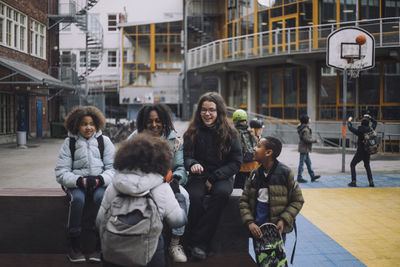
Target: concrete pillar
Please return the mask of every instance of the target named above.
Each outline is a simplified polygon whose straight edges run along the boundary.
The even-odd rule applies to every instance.
[[[248,74],[248,88],[247,92],[248,106],[248,111],[256,113],[256,70],[257,69],[253,68],[245,72]]]
[[[312,62],[308,64],[305,64],[307,71],[307,115],[311,118],[312,122],[312,125],[314,125],[317,116],[316,112],[317,90],[317,78],[316,80],[317,74],[317,70],[316,63]]]

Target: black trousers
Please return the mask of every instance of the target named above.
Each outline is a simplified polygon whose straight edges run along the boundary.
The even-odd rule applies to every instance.
[[[212,239],[217,229],[218,223],[223,210],[226,205],[233,190],[233,178],[226,180],[215,181],[209,193],[206,187],[204,178],[200,177],[190,177],[186,187],[190,197],[190,205],[188,217],[188,224],[187,231],[185,235],[185,240],[186,244],[193,247],[196,246],[204,249],[208,249]],[[207,200],[206,206],[204,202],[206,195],[211,196]]]
[[[246,183],[247,179],[250,174],[250,172],[239,172],[235,175],[234,184],[234,188],[244,189],[244,187]]]
[[[356,166],[359,162],[363,161],[367,174],[368,178],[368,181],[371,182],[373,181],[372,174],[370,166],[370,155],[365,151],[361,149],[357,149],[356,153],[353,158],[350,165],[352,181],[356,182]]]

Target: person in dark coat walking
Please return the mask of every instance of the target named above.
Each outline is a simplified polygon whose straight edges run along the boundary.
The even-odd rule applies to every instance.
[[[227,112],[225,103],[222,97],[218,93],[210,92],[201,96],[188,128],[184,134],[184,162],[186,170],[190,172],[186,188],[190,197],[190,204],[187,230],[185,234],[186,245],[193,259],[204,260],[207,256],[206,252],[209,250],[211,241],[216,231],[221,214],[226,205],[233,190],[233,177],[239,170],[242,163],[242,156],[240,140],[237,132],[229,123],[227,119]],[[206,205],[204,205],[204,200],[206,195],[210,195]]]
[[[312,150],[312,144],[320,141],[312,138],[312,131],[309,126],[311,119],[306,115],[302,115],[300,118],[300,123],[297,128],[297,130],[299,135],[299,139],[298,150],[300,154],[300,157],[298,170],[297,181],[300,183],[304,183],[308,181],[302,177],[304,162],[306,163],[307,169],[312,181],[313,182],[321,176],[315,174],[312,168],[311,161],[309,154]]]
[[[364,166],[366,170],[370,187],[374,187],[374,183],[370,166],[370,154],[365,150],[363,140],[364,142],[364,134],[371,131],[371,127],[375,131],[377,124],[376,120],[372,118],[369,114],[365,114],[361,121],[361,125],[357,129],[353,127],[351,121],[353,117],[349,117],[348,122],[348,127],[350,131],[354,134],[358,136],[357,146],[357,150],[352,160],[350,165],[351,171],[351,182],[347,185],[351,187],[356,187],[356,172],[355,167],[360,161],[364,161]],[[372,124],[370,127],[370,120]]]

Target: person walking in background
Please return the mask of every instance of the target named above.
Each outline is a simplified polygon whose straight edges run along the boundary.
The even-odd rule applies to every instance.
[[[347,125],[350,131],[354,134],[358,136],[357,146],[357,150],[352,160],[350,165],[351,171],[351,182],[347,185],[351,187],[356,187],[356,169],[355,171],[356,166],[360,161],[364,161],[364,166],[366,170],[370,188],[371,187],[374,187],[374,183],[370,166],[370,155],[365,149],[363,141],[364,141],[364,135],[372,130],[375,130],[377,125],[377,121],[370,116],[369,114],[365,114],[361,121],[361,125],[357,129],[353,127],[351,122],[353,117],[349,117]],[[372,122],[372,126],[370,126],[370,121]]]
[[[243,109],[239,109],[234,112],[232,117],[235,128],[239,131],[240,138],[242,150],[243,162],[239,171],[235,176],[234,184],[234,188],[238,188],[243,189],[250,172],[258,167],[258,163],[254,159],[254,148],[257,144],[257,140],[253,134],[248,128],[247,121],[248,117],[246,111],[242,110]]]
[[[173,155],[172,178],[169,182],[175,193],[180,193],[184,196],[186,201],[185,210],[187,215],[190,204],[189,195],[183,186],[187,181],[187,174],[184,166],[183,151],[183,146],[173,125],[172,121],[170,108],[164,104],[152,104],[148,105],[144,105],[139,111],[136,120],[137,124],[137,130],[132,133],[128,138],[129,139],[139,133],[147,132],[157,137],[167,140]],[[180,243],[180,238],[184,235],[185,226],[178,228],[173,228],[169,249],[170,255],[175,262],[186,262],[187,258],[183,249]]]
[[[256,138],[257,142],[261,139],[262,135],[262,130],[263,132],[264,125],[263,121],[256,118],[253,118],[250,122],[249,124],[251,132],[253,133]]]
[[[179,193],[174,193],[170,186],[165,181],[165,177],[168,173],[172,164],[173,156],[171,153],[168,141],[162,138],[146,133],[141,133],[123,142],[117,152],[115,158],[114,165],[116,172],[112,182],[106,191],[98,213],[96,223],[100,228],[100,233],[104,247],[113,248],[129,244],[127,239],[126,243],[118,244],[106,244],[106,242],[113,242],[113,238],[107,238],[106,228],[106,224],[111,222],[106,220],[107,211],[110,209],[114,199],[118,196],[138,198],[149,196],[154,202],[158,210],[158,216],[171,227],[180,227],[186,224],[187,218],[185,208],[180,207],[185,205],[184,197]],[[121,266],[121,262],[125,262],[128,253],[136,262],[141,262],[145,261],[144,257],[150,256],[150,259],[146,266],[157,267],[162,267],[167,266],[164,254],[164,240],[161,231],[162,225],[156,229],[152,229],[155,225],[148,222],[144,225],[147,219],[141,212],[137,217],[133,211],[125,217],[126,222],[123,227],[130,225],[138,227],[136,233],[127,233],[127,238],[134,238],[138,235],[148,235],[149,232],[159,230],[160,236],[151,236],[151,238],[159,239],[153,255],[148,255],[147,238],[140,239],[143,243],[134,244],[138,249],[129,250],[130,247],[126,247],[116,250],[115,253],[108,253],[109,258],[105,257],[104,266]],[[139,206],[135,212],[144,207]],[[116,221],[121,218],[115,218]]]
[[[271,223],[275,224],[282,235],[283,240],[285,240],[285,234],[291,232],[293,229],[295,218],[302,208],[304,201],[301,190],[297,182],[294,181],[294,175],[290,168],[277,160],[282,148],[282,144],[277,138],[271,137],[267,137],[261,139],[255,149],[255,158],[261,165],[251,173],[239,202],[241,218],[243,222],[248,228],[253,238],[262,238],[262,234],[259,227],[265,223]]]
[[[59,154],[55,171],[57,181],[65,190],[70,198],[70,204],[68,218],[67,229],[70,247],[68,253],[68,257],[71,262],[83,262],[86,260],[81,250],[81,238],[83,212],[86,200],[93,202],[93,210],[91,210],[90,222],[96,234],[97,239],[96,249],[87,259],[92,262],[100,262],[100,242],[97,231],[95,229],[95,218],[103,197],[105,189],[110,183],[114,174],[113,164],[115,148],[110,139],[102,134],[106,121],[104,116],[98,108],[91,106],[77,106],[67,115],[64,125],[68,131],[68,135],[63,144]]]
[[[299,137],[298,151],[300,152],[300,157],[298,170],[297,181],[301,183],[308,182],[302,176],[304,163],[306,163],[307,169],[310,176],[312,182],[320,178],[320,175],[315,175],[315,174],[312,168],[311,160],[309,154],[312,150],[312,143],[318,143],[319,141],[312,138],[312,131],[309,126],[311,119],[306,115],[302,115],[300,118],[300,123],[297,128],[297,130]]]
[[[212,239],[216,231],[221,214],[229,199],[229,197],[233,190],[233,176],[239,171],[242,161],[242,157],[240,141],[236,130],[231,127],[227,119],[226,105],[222,97],[218,93],[210,92],[200,96],[197,107],[189,124],[188,128],[184,134],[184,157],[185,167],[189,172],[188,182],[186,188],[190,197],[190,205],[187,232],[186,230],[185,237],[186,243],[191,254],[192,258],[199,260],[205,259]],[[204,199],[207,194],[211,196],[205,208]]]

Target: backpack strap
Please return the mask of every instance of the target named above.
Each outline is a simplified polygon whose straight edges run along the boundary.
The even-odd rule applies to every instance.
[[[294,218],[293,226],[295,233],[295,240],[292,252],[290,263],[293,265],[294,257],[296,248],[297,240],[297,233],[296,218]],[[294,190],[298,185],[298,183],[296,180],[293,186],[289,191],[288,196],[289,201],[291,197]]]
[[[96,138],[98,142],[98,146],[100,153],[101,159],[103,162],[104,154],[104,142],[103,135],[101,135]]]
[[[74,161],[74,157],[75,149],[76,139],[72,137],[69,137],[69,145],[71,156],[72,161],[71,168],[72,170],[73,168]]]

